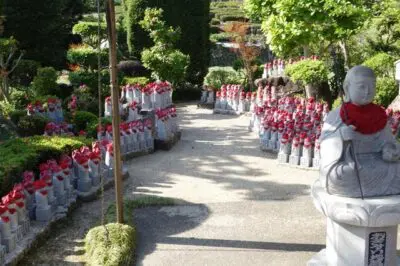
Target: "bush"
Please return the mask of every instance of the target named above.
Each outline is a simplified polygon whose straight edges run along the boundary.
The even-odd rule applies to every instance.
[[[33,80],[36,75],[38,70],[40,67],[40,63],[36,61],[32,60],[29,60],[21,59],[18,65],[15,69],[10,75],[11,83],[15,85],[29,86]]]
[[[150,76],[150,71],[144,67],[140,61],[136,60],[130,60],[126,61],[123,61],[119,62],[118,66],[118,70],[122,72],[125,76],[134,77],[146,76]]]
[[[55,69],[51,67],[45,67],[43,68],[39,68],[37,72],[37,74],[33,80],[32,85],[33,88],[37,95],[58,95],[58,85],[56,82],[58,77],[57,73]]]
[[[230,42],[233,35],[232,33],[224,32],[220,32],[222,33],[212,34],[210,36],[210,41],[213,42]]]
[[[128,0],[124,2],[124,26],[128,34],[128,41],[133,48],[136,57],[140,58],[140,52],[145,48],[150,47],[152,43],[147,33],[142,30],[138,25],[139,21],[143,19],[145,8],[150,7],[162,8],[164,11],[164,17],[166,24],[176,28],[180,26],[182,38],[177,42],[177,49],[190,56],[190,62],[187,71],[187,80],[196,84],[201,84],[207,72],[207,68],[209,64],[209,18],[210,0],[198,0],[194,1],[182,0],[169,1],[149,0]]]
[[[25,109],[29,103],[30,103],[33,96],[31,95],[29,91],[25,91],[15,90],[11,93],[10,98],[10,100],[17,110],[18,109]]]
[[[87,126],[85,130],[88,136],[93,138],[97,138],[97,129],[99,125],[98,120],[98,119],[95,121],[91,121]],[[112,124],[112,118],[110,117],[104,118],[104,116],[101,120],[102,126]]]
[[[133,263],[133,255],[136,245],[136,232],[133,226],[115,223],[105,225],[107,229],[107,233],[103,225],[90,229],[85,238],[86,261],[88,265],[98,266],[99,265],[107,266],[130,265]]]
[[[210,22],[210,25],[216,26],[221,24],[221,21],[220,20],[216,18],[212,18]]]
[[[93,141],[82,137],[57,137],[34,136],[35,137],[13,139],[0,144],[0,171],[0,195],[3,196],[9,192],[15,184],[22,180],[22,173],[26,170],[32,170],[38,172],[38,165],[41,163],[53,158],[58,159],[61,155],[66,153],[70,154],[73,150],[89,144]]]
[[[150,83],[150,79],[146,77],[124,77],[122,83],[123,85],[132,84],[141,84],[139,85],[144,86]]]
[[[248,21],[248,17],[247,19],[244,15],[222,15],[224,16],[220,16],[220,20],[224,22],[231,21],[235,21],[246,22]]]
[[[67,53],[67,59],[71,64],[75,64],[78,65],[83,68],[93,70],[98,69],[98,56],[99,54],[97,50],[91,47],[81,46],[77,46],[79,47],[69,49]],[[101,66],[102,65],[103,66],[108,64],[108,51],[103,49],[100,53]]]
[[[25,136],[23,137],[38,135],[43,135],[46,124],[51,121],[48,118],[40,115],[35,115],[31,116],[25,116],[21,117],[17,125],[17,130],[20,136]]]
[[[0,116],[3,116],[4,118],[8,118],[10,113],[16,110],[14,104],[4,101],[0,101]]]
[[[285,72],[292,80],[294,82],[300,81],[303,82],[303,85],[310,84],[318,84],[328,80],[328,70],[323,61],[317,60],[303,60],[291,65],[286,67]]]
[[[176,89],[174,90],[172,95],[173,99],[174,102],[193,101],[197,101],[201,96],[201,91],[200,87],[187,82],[182,84],[177,85]]]
[[[213,34],[217,34],[221,32],[222,31],[219,26],[210,26],[210,33]]]
[[[369,67],[374,71],[376,76],[379,77],[393,77],[394,75],[394,65],[395,59],[391,56],[389,54],[383,53],[378,53],[364,62],[363,65]]]
[[[396,83],[395,79],[391,77],[378,77],[377,79],[376,90],[376,94],[374,100],[374,102],[385,107],[388,107],[398,94],[398,86]]]
[[[79,34],[81,37],[84,43],[86,43],[92,46],[93,48],[97,46],[98,42],[98,23],[96,22],[89,22],[81,21],[73,26],[72,30],[73,34]],[[107,33],[107,27],[106,23],[101,23],[100,26],[100,32],[101,38],[105,38]]]
[[[27,111],[23,110],[14,110],[16,111],[12,111],[9,115],[10,120],[16,125],[18,125],[18,124],[21,119],[22,118],[26,116],[27,116]]]
[[[91,123],[96,122],[98,119],[98,117],[92,113],[85,111],[76,111],[73,122],[77,131],[84,130],[86,130],[87,126]]]
[[[69,74],[69,78],[70,82],[74,87],[78,87],[83,84],[88,86],[90,90],[88,91],[92,94],[93,98],[98,96],[98,72],[96,71],[91,72],[83,70],[78,70],[80,71],[70,72]],[[102,96],[108,96],[110,93],[109,85],[110,81],[109,71],[107,70],[103,70],[102,69],[101,74]],[[118,81],[122,81],[122,74],[121,77],[119,76]]]
[[[240,76],[238,72],[233,69],[232,67],[210,67],[207,75],[206,76],[204,80],[204,84],[211,87],[215,89],[219,89],[223,84],[241,84],[243,81]]]
[[[337,97],[339,98],[336,98],[332,105],[332,110],[337,108],[342,104],[342,100],[341,97]]]

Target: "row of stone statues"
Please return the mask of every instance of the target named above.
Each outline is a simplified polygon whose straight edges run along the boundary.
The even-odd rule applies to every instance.
[[[63,113],[61,100],[57,98],[48,98],[47,103],[47,111],[46,109],[40,101],[36,101],[35,103],[29,103],[27,107],[26,106],[27,112],[28,116],[35,115],[40,115],[48,117],[53,123],[60,124],[64,121],[64,117]]]
[[[228,85],[222,85],[221,90],[216,92],[216,99],[214,109],[214,113],[233,114],[241,114],[250,110],[250,99],[246,98],[246,94],[242,85],[226,84]]]

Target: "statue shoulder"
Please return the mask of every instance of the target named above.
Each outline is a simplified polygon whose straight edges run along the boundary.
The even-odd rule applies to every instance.
[[[321,135],[321,141],[322,141],[329,136],[335,133],[337,133],[338,129],[343,125],[343,122],[340,116],[340,108],[337,108],[328,113],[328,114],[324,122]]]

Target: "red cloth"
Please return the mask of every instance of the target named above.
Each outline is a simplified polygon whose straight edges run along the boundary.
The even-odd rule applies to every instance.
[[[365,134],[373,134],[378,132],[382,130],[386,126],[388,119],[387,115],[384,109],[380,106],[372,103],[362,106],[358,106],[354,104],[350,103],[344,103],[340,110],[340,115],[343,122],[347,125],[351,125],[355,126],[355,130],[360,133]]]

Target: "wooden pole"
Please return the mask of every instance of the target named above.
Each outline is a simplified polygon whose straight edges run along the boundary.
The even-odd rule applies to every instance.
[[[116,195],[116,199],[117,223],[123,223],[123,206],[122,183],[122,166],[120,148],[120,128],[119,99],[119,90],[117,80],[117,67],[116,32],[115,13],[114,0],[107,0],[106,14],[108,35],[109,49],[110,75],[111,90],[112,106],[112,119],[113,135],[114,167],[115,191]]]

